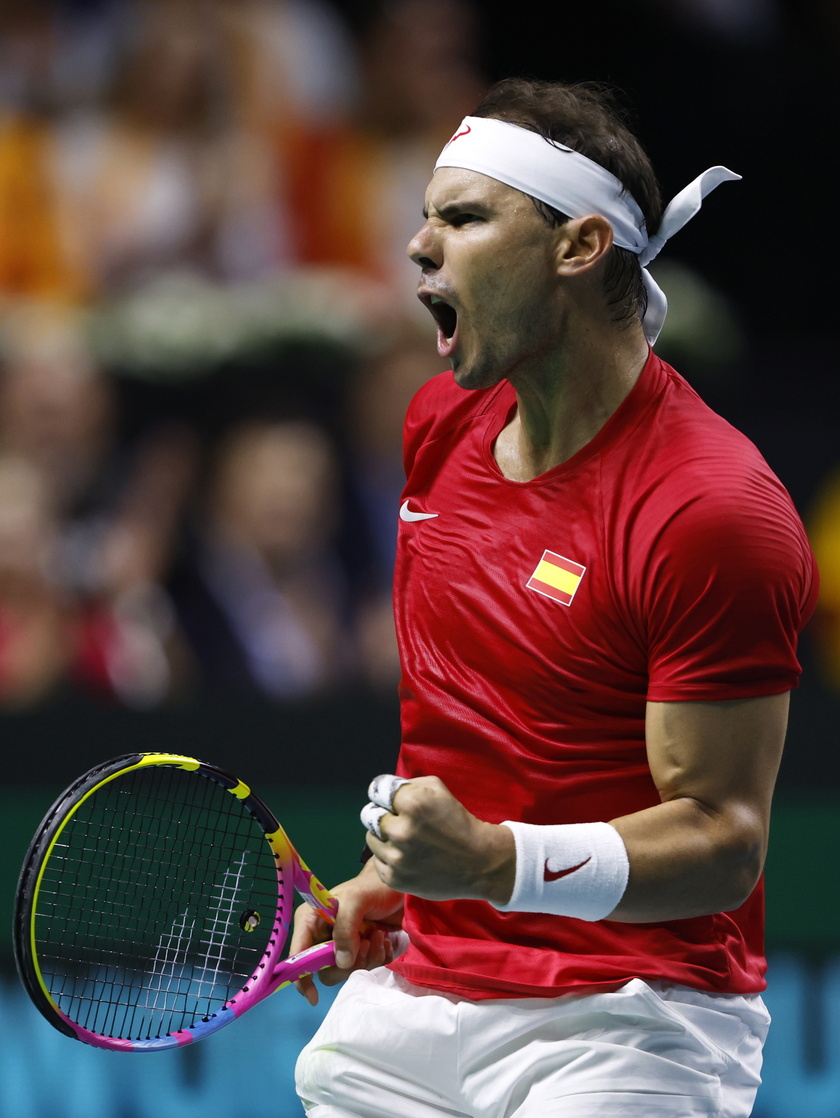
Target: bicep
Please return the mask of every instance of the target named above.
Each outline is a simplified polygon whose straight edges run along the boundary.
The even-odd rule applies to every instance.
[[[647,747],[650,770],[661,800],[658,805],[610,821],[624,840],[631,864],[628,890],[610,919],[632,921],[673,920],[734,909],[744,903],[760,876],[766,854],[771,801],[786,729],[788,693],[768,697],[722,701],[649,702],[647,710]]]
[[[766,834],[771,801],[782,753],[787,724],[789,693],[724,701],[648,702],[646,717],[646,743],[651,774],[663,803],[684,797],[695,800],[705,809],[719,816],[731,813],[746,823],[752,816],[754,825],[762,823]]]

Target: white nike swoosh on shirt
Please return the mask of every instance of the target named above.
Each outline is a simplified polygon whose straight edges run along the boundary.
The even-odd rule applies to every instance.
[[[400,519],[407,522],[421,521],[437,517],[440,514],[432,513],[419,512],[409,509],[409,501],[407,498],[400,507],[399,513]]]

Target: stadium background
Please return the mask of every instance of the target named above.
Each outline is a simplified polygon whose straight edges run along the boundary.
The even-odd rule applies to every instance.
[[[544,7],[524,2],[511,13],[464,1],[136,0],[23,4],[0,2],[0,730],[3,742],[1,903],[8,913],[26,841],[56,793],[90,763],[139,748],[192,752],[236,771],[265,795],[314,869],[329,882],[353,873],[362,834],[356,817],[369,777],[392,767],[398,732],[387,580],[399,468],[395,419],[412,387],[436,371],[430,328],[411,306],[412,269],[396,253],[418,217],[429,162],[486,82],[510,74],[606,82],[621,89],[669,197],[709,164],[725,163],[744,177],[716,194],[653,268],[674,303],[659,348],[721,413],[750,434],[789,488],[811,531],[824,576],[821,608],[802,645],[803,665],[778,792],[767,875],[772,1031],[756,1118],[840,1118],[840,905],[832,856],[840,836],[840,524],[836,299],[837,223],[829,201],[840,75],[840,20],[834,0],[638,0]],[[193,1052],[134,1058],[87,1050],[52,1031],[22,999],[6,935],[1,938],[0,1114],[9,1118],[159,1118],[233,1112],[277,1118],[298,1114],[290,1084],[294,1055],[320,1015],[287,991]],[[318,475],[322,485],[266,494],[248,488],[263,462],[290,478]],[[259,616],[226,599],[207,570],[226,571]],[[274,519],[262,536],[244,507]]]

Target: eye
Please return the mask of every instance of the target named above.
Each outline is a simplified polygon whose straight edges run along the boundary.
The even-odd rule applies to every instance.
[[[450,224],[455,227],[459,227],[480,221],[481,219],[475,214],[466,212],[453,215],[450,219]]]

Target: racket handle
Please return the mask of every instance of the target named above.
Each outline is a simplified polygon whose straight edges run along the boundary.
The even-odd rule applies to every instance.
[[[271,992],[295,981],[304,975],[308,975],[326,967],[335,965],[335,947],[333,941],[328,941],[313,946],[286,958],[278,966],[273,978]]]
[[[315,970],[336,965],[336,947],[330,939],[324,944],[316,944],[285,959],[278,965],[272,977],[271,984],[263,995],[265,997],[307,975],[315,974]]]
[[[335,945],[331,940],[313,946],[286,958],[278,966],[274,973],[270,989],[265,996],[276,991],[306,975],[312,974],[324,968],[335,965]],[[408,947],[408,935],[400,929],[390,928],[385,925],[375,925],[385,931],[391,944],[394,958],[398,957]]]

